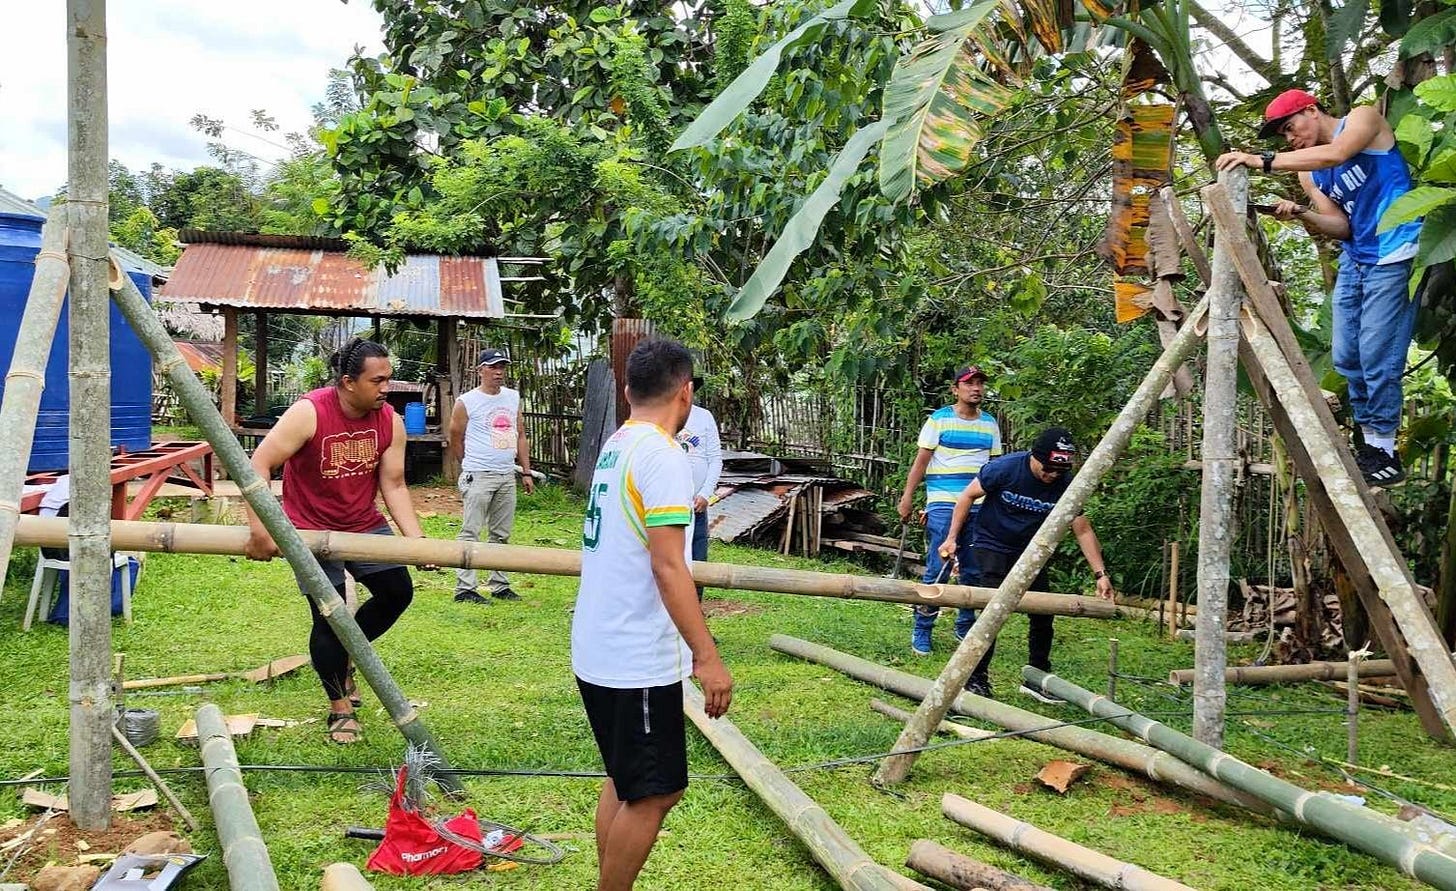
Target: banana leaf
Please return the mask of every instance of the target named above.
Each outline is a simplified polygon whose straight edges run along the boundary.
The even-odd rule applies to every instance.
[[[1174,105],[1166,104],[1136,104],[1127,107],[1116,128],[1112,150],[1113,164],[1112,212],[1104,239],[1105,254],[1118,274],[1124,276],[1148,271],[1146,235],[1149,217],[1149,205],[1152,195],[1171,181],[1173,142]]]

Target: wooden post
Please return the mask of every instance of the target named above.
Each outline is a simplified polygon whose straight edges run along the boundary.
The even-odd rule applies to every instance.
[[[1108,675],[1107,696],[1109,700],[1115,701],[1116,697],[1118,674],[1118,653],[1119,639],[1110,637],[1109,642]]]
[[[449,317],[438,322],[437,351],[437,370],[438,404],[437,413],[441,436],[447,436],[452,412],[456,399],[466,388],[462,380],[458,342],[458,332],[459,318]],[[460,457],[451,452],[447,439],[442,444],[442,472],[448,482],[454,483],[460,475]]]
[[[929,839],[913,840],[905,865],[909,868],[951,887],[965,891],[1053,891],[1048,888],[953,851]]]
[[[610,363],[601,359],[595,359],[588,365],[583,410],[582,434],[572,481],[577,489],[584,491],[589,487],[602,444],[616,428],[613,372]]]
[[[1448,504],[1448,518],[1441,548],[1437,587],[1438,600],[1437,609],[1437,621],[1443,637],[1449,646],[1456,646],[1456,483],[1453,483],[1451,495]]]
[[[198,709],[196,716],[199,746],[204,765],[209,798],[230,886],[235,891],[278,891],[279,885],[265,844],[251,807],[229,730],[221,710],[214,704],[207,704]]]
[[[239,426],[236,407],[238,375],[238,322],[237,309],[225,306],[222,311],[224,322],[224,333],[219,401],[221,413],[224,422],[230,429]]]
[[[1359,678],[1359,669],[1364,650],[1351,650],[1348,655],[1347,682],[1347,763],[1358,764],[1357,754],[1358,740],[1358,717],[1360,701]]]
[[[255,317],[254,396],[254,415],[265,416],[269,414],[268,373],[268,313],[258,312]]]
[[[1180,541],[1174,540],[1169,543],[1169,583],[1166,616],[1167,626],[1170,637],[1176,638],[1178,627],[1177,609],[1179,597],[1179,571]]]
[[[70,817],[81,831],[109,829],[112,786],[111,726],[115,719],[111,693],[111,590],[112,568],[110,537],[110,394],[108,266],[108,126],[105,0],[68,0],[68,79],[69,131],[68,199],[64,207],[70,226],[70,371],[69,460],[71,479],[70,540],[70,736]]]

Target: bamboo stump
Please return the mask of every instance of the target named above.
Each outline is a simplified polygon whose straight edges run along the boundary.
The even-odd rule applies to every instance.
[[[928,839],[918,839],[912,843],[905,865],[921,874],[962,891],[981,889],[985,891],[1053,891],[1049,888],[956,852]]]

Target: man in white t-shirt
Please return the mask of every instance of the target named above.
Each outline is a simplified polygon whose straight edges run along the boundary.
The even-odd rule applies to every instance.
[[[694,492],[692,507],[694,518],[690,557],[695,561],[707,561],[709,540],[708,506],[716,490],[723,466],[719,428],[712,413],[701,405],[694,404],[686,422],[676,438],[688,457],[692,472]],[[702,377],[694,376],[693,383],[695,393],[701,393]],[[698,600],[702,600],[703,588],[700,584],[697,588]]]
[[[521,467],[523,485],[528,495],[535,491],[530,469],[529,446],[521,416],[519,392],[503,385],[508,357],[501,349],[484,349],[478,364],[480,386],[457,398],[451,414],[448,437],[449,447],[461,459],[461,474],[457,484],[463,500],[462,527],[457,540],[479,542],[482,528],[487,530],[489,543],[507,544],[513,527],[516,504],[516,465]],[[477,570],[458,569],[455,601],[485,604],[490,602],[477,592]],[[486,581],[492,597],[503,600],[519,600],[504,572],[493,570]]]
[[[706,714],[717,719],[729,709],[733,684],[696,602],[688,560],[694,486],[688,459],[674,439],[692,408],[692,359],[686,349],[672,340],[646,340],[634,348],[626,364],[626,397],[632,409],[628,421],[603,444],[590,487],[584,525],[581,579],[571,630],[572,665],[587,716],[608,775],[595,812],[599,891],[630,890],[655,842],[662,821],[687,788],[687,764],[681,682],[694,675],[703,689]]]

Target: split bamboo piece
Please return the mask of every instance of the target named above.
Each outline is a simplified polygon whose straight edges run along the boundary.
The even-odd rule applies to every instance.
[[[1348,669],[1347,663],[1322,661],[1295,665],[1229,667],[1224,673],[1228,684],[1249,686],[1344,678]],[[1387,677],[1395,674],[1394,663],[1390,660],[1369,660],[1361,663],[1359,670],[1359,677]],[[1193,678],[1193,668],[1170,671],[1168,680],[1170,684],[1179,685],[1190,683]]]
[[[221,710],[213,703],[198,708],[196,715],[202,759],[205,767],[209,799],[232,891],[278,891],[279,885],[258,825],[251,808],[234,747]]]
[[[462,542],[453,540],[298,530],[301,545],[323,559],[357,559],[450,567],[485,568],[549,575],[579,575],[581,552],[574,550]],[[718,588],[929,605],[979,608],[992,601],[994,589],[954,585],[929,585],[894,579],[697,561],[691,565],[696,582]],[[241,555],[249,534],[247,528],[240,526],[112,521],[112,538],[118,550],[225,555]],[[1020,612],[1111,619],[1117,610],[1113,604],[1091,597],[1030,591],[1021,605]],[[23,516],[17,524],[17,543],[50,546],[63,537],[64,519]]]
[[[947,720],[942,722],[937,729],[941,732],[948,733],[963,739],[985,740],[996,737],[997,733],[952,722]],[[878,699],[871,699],[870,708],[876,712],[903,723],[911,717],[911,713]]]
[[[1167,754],[1138,743],[1094,731],[1084,727],[1063,726],[1062,722],[997,701],[963,692],[953,700],[951,710],[1024,734],[1029,739],[1099,760],[1163,783],[1264,814],[1273,810],[1257,798],[1237,791]],[[914,700],[922,700],[932,685],[930,680],[861,659],[825,646],[784,635],[772,635],[769,644],[776,651],[830,667],[858,680]]]
[[[942,812],[952,821],[989,836],[1006,846],[1105,887],[1133,891],[1195,891],[1190,887],[1150,872],[1138,866],[1117,860],[951,793],[946,793],[942,800]]]
[[[1092,715],[1108,718],[1114,725],[1222,781],[1249,794],[1257,796],[1304,825],[1369,854],[1434,887],[1456,891],[1456,859],[1426,844],[1418,842],[1387,825],[1384,818],[1329,796],[1306,791],[1124,707],[1051,674],[1026,666],[1022,675],[1029,685],[1074,703]]]
[[[907,867],[951,887],[965,891],[1051,891],[1053,890],[954,851],[928,839],[918,839],[913,841],[905,863]]]
[[[805,845],[813,857],[840,886],[848,891],[931,891],[925,886],[874,861],[825,812],[770,761],[726,718],[710,719],[705,712],[702,694],[691,682],[683,683],[684,711],[703,735],[723,756],[744,781]]]

